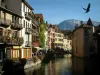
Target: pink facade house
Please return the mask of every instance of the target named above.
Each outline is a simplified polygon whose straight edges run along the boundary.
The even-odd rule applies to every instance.
[[[53,45],[54,39],[55,27],[55,26],[50,24],[48,27],[48,48],[51,49]]]

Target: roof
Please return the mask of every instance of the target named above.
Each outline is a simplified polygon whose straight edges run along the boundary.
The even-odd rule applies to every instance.
[[[42,14],[35,14],[36,17],[40,18],[40,22],[42,23],[44,21],[43,16]]]
[[[31,5],[25,0],[22,0],[23,3],[32,10],[35,10],[31,7],[33,6],[29,6]]]
[[[89,28],[93,26],[91,19],[89,18],[86,24],[82,24],[78,27],[72,31],[75,32],[77,29],[82,28],[86,27],[84,28],[88,27]]]
[[[55,25],[51,24],[47,27],[52,28],[54,28],[55,30]]]
[[[69,30],[62,30],[62,33],[66,36],[68,35],[73,31]]]
[[[0,7],[0,10],[4,11],[11,14],[19,17],[22,18],[22,16],[17,14],[17,13],[14,12],[8,9]]]
[[[92,26],[93,26],[93,25],[90,17],[87,22],[87,25]]]

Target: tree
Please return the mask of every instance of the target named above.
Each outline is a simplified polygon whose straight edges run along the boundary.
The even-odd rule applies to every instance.
[[[39,45],[42,49],[45,45],[45,34],[46,24],[43,20],[43,22],[40,26],[40,30],[39,37]]]

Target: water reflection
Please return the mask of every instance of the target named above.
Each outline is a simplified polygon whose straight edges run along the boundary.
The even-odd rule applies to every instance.
[[[89,60],[85,60],[78,58],[74,58],[76,57],[72,58],[68,55],[67,54],[65,58],[63,58],[52,60],[47,64],[40,64],[36,66],[25,70],[21,67],[17,68],[15,73],[12,73],[12,71],[9,71],[8,70],[2,74],[5,75],[9,75],[7,74],[12,75],[97,75],[95,74],[99,73],[99,69],[97,68],[99,68],[98,63],[99,65],[99,61],[96,59]],[[10,68],[8,69],[10,70]]]
[[[84,67],[85,69],[85,63],[83,59],[77,58],[73,58],[72,60],[73,64],[72,62],[73,75],[84,75],[84,69],[85,71]]]
[[[40,68],[36,69],[35,67],[33,70],[32,72],[32,68],[31,70],[26,72],[26,75],[72,75],[72,67],[71,69],[72,65],[72,61],[70,57],[68,55],[66,58],[58,59],[50,61],[49,64],[42,64]],[[30,73],[29,74],[29,72],[30,72]]]
[[[99,61],[95,59],[94,61],[94,59],[90,60],[84,60],[79,58],[75,58],[75,56],[72,60],[73,64],[72,62],[72,74],[75,75],[95,75],[99,72],[97,66],[98,68],[98,62],[96,61]]]
[[[34,68],[34,70],[31,69],[31,71],[26,72],[26,75],[97,75],[95,74],[99,73],[99,69],[97,68],[98,66],[98,60],[94,59],[89,60],[85,60],[80,58],[74,58],[76,57],[72,58],[68,55],[67,54],[65,58],[57,59],[50,61],[49,64],[43,64],[37,69]],[[28,73],[29,72],[31,73]]]

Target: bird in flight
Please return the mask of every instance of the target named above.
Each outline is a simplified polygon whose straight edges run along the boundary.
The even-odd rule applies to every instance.
[[[90,10],[90,8],[91,4],[89,3],[87,8],[83,8],[86,12],[84,13],[88,13]]]

